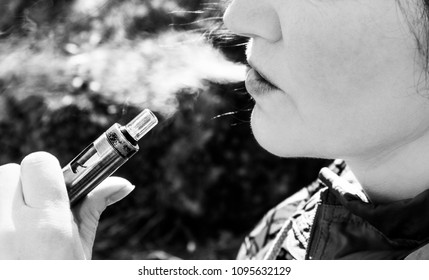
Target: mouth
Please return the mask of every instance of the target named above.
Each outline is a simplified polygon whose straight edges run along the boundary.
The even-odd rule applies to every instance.
[[[254,67],[250,64],[249,70],[248,68],[245,84],[247,91],[253,96],[266,94],[270,92],[277,91],[280,89],[275,85],[265,76]]]

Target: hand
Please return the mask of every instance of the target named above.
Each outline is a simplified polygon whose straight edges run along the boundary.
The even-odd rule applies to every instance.
[[[89,194],[82,203],[71,210],[62,171],[57,159],[48,153],[38,152],[29,155],[21,162],[21,166],[16,164],[9,164],[0,166],[0,259],[90,259],[92,254],[92,248],[99,219],[101,214],[107,206],[120,200],[130,193],[134,188],[127,180],[117,177],[111,177],[106,180]]]

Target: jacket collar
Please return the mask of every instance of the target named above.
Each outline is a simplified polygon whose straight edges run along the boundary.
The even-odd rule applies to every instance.
[[[408,240],[424,244],[429,243],[429,190],[423,192],[417,196],[411,199],[407,199],[385,204],[375,204],[370,202],[364,191],[348,167],[343,164],[343,168],[336,170],[337,174],[326,168],[322,169],[319,175],[319,179],[323,185],[328,186],[334,195],[328,203],[340,203],[352,213],[362,218],[380,231],[390,239],[399,240]],[[425,249],[429,257],[429,246]]]

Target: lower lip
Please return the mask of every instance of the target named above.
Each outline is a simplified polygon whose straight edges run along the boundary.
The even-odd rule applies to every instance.
[[[252,96],[257,95],[263,95],[271,92],[278,91],[279,89],[270,83],[269,83],[256,71],[254,69],[250,69],[247,74],[245,82],[245,86],[247,90]]]

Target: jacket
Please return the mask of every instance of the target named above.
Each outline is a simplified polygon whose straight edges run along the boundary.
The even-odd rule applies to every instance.
[[[337,160],[327,169],[322,169],[316,182],[307,187],[302,189],[269,211],[250,234],[246,237],[236,259],[413,259],[429,259],[429,190],[424,192],[412,199],[403,200],[385,204],[375,204],[371,203],[351,171],[342,160]]]

